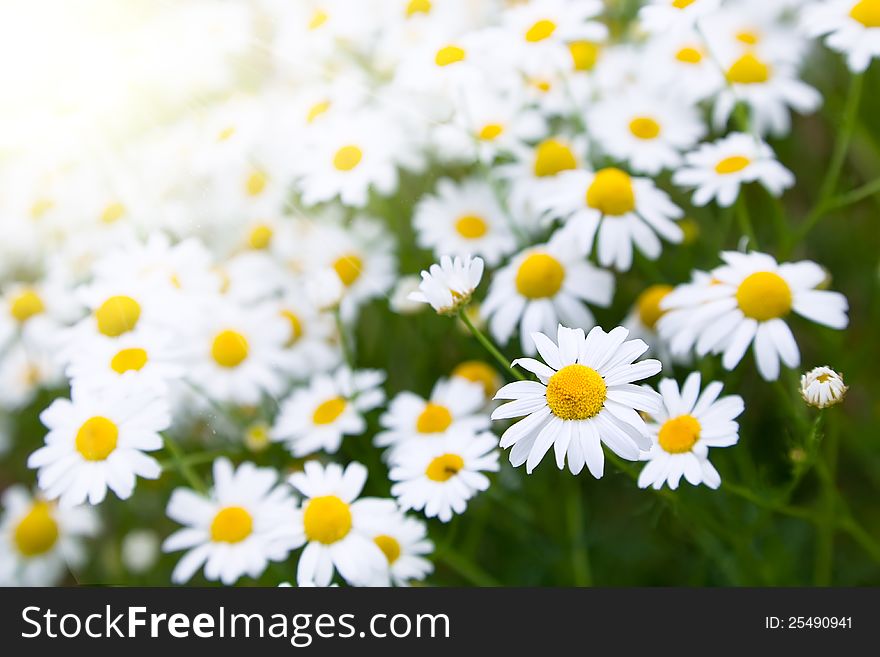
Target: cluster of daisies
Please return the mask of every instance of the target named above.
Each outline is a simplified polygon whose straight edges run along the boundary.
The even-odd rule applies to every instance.
[[[212,25],[213,56],[195,52],[204,64],[196,111],[183,83],[162,90],[189,109],[110,141],[85,130],[73,148],[24,154],[0,183],[0,440],[16,414],[51,393],[39,416],[46,433],[27,460],[37,487],[12,486],[4,492],[0,534],[0,584],[53,584],[88,560],[87,540],[101,532],[100,511],[108,492],[123,501],[138,493],[139,480],[177,477],[187,485],[170,490],[166,517],[183,527],[163,539],[161,550],[181,554],[171,578],[182,584],[198,573],[226,584],[261,576],[272,562],[300,585],[404,585],[433,571],[427,518],[446,524],[491,483],[502,449],[530,474],[551,449],[558,467],[602,477],[608,450],[623,460],[644,462],[638,486],[721,485],[708,449],[735,445],[744,401],[693,371],[683,380],[645,381],[714,354],[732,371],[752,346],[757,371],[768,381],[801,364],[790,315],[840,330],[848,325],[846,297],[829,289],[829,273],[813,261],[781,263],[746,240],[741,251],[721,252],[718,266],[677,285],[653,280],[607,333],[592,312],[613,304],[618,276],[684,242],[687,207],[730,208],[751,184],[778,198],[796,182],[770,142],[791,132],[792,114],[814,113],[823,98],[800,77],[818,37],[859,73],[880,55],[880,1],[649,0],[622,30],[600,0],[310,0],[294,3],[258,0],[231,4],[183,3],[181,25]],[[366,306],[408,316],[428,308],[463,321],[492,352],[522,353],[504,383],[498,369],[482,361],[440,362],[432,390],[397,390],[384,371],[359,367],[355,334]],[[847,388],[833,369],[805,374],[801,394],[820,408],[838,402]],[[142,535],[125,547],[131,569],[149,570],[158,547]],[[382,452],[378,472],[348,458],[348,445]],[[258,467],[241,453],[283,452],[285,467]],[[219,453],[201,475],[188,453]],[[400,266],[401,253],[416,254],[428,268]],[[361,497],[364,486],[391,491],[388,498]]]

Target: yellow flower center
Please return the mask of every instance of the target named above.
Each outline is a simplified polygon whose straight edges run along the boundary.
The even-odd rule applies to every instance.
[[[702,52],[697,47],[684,47],[676,52],[675,57],[679,62],[690,64],[699,64],[703,58]]]
[[[675,8],[680,9],[684,9],[692,4],[697,0],[673,0],[672,5]]]
[[[334,397],[319,404],[313,413],[313,423],[317,425],[327,425],[332,423],[342,414],[346,407],[346,400],[341,397]]]
[[[770,66],[762,61],[752,53],[746,53],[733,63],[727,71],[726,76],[729,83],[736,84],[755,84],[764,83],[769,80],[771,71]]]
[[[482,385],[486,397],[492,397],[499,386],[499,376],[494,368],[482,361],[473,360],[463,362],[454,368],[452,375],[457,376],[472,382],[477,383]]]
[[[494,123],[490,123],[483,126],[478,133],[478,139],[485,141],[492,141],[499,137],[504,132],[504,127],[502,124]]]
[[[125,206],[121,203],[115,202],[109,204],[103,211],[99,220],[105,224],[110,224],[114,223],[123,217],[126,211]]]
[[[340,257],[333,262],[333,267],[341,281],[347,287],[353,285],[361,275],[363,263],[360,257],[355,254],[348,254]]]
[[[577,169],[576,159],[571,149],[561,141],[551,138],[545,140],[538,144],[535,150],[534,173],[536,177],[544,177],[553,176],[563,171]]]
[[[299,316],[292,311],[288,310],[282,310],[280,314],[285,319],[288,321],[290,328],[290,333],[285,346],[287,347],[291,347],[303,336],[303,326]]]
[[[445,482],[457,474],[464,466],[464,461],[462,457],[456,454],[446,453],[434,458],[429,464],[426,469],[426,476],[431,480],[437,482]]]
[[[54,207],[55,203],[50,199],[43,198],[35,201],[30,210],[30,215],[32,219],[36,220],[40,219],[43,215]]]
[[[587,206],[600,211],[603,215],[619,216],[632,212],[635,208],[635,196],[631,176],[619,169],[611,167],[597,171],[586,195]]]
[[[429,14],[432,8],[432,3],[428,0],[411,0],[406,7],[405,14],[407,18],[419,13],[425,14]]]
[[[306,118],[308,123],[312,123],[315,119],[328,111],[331,105],[331,101],[325,100],[315,104],[308,110]]]
[[[271,243],[274,233],[272,228],[265,224],[261,224],[254,227],[250,232],[248,238],[248,244],[252,250],[263,250],[268,248]]]
[[[132,330],[137,326],[141,313],[141,306],[136,300],[130,297],[121,295],[108,298],[95,312],[98,331],[108,337],[117,337]]]
[[[736,38],[739,42],[752,46],[757,45],[760,41],[760,36],[758,32],[754,30],[743,30],[737,33]]]
[[[438,50],[435,56],[435,62],[437,66],[444,67],[464,60],[466,56],[465,50],[460,47],[453,45],[448,45]]]
[[[117,425],[106,417],[96,416],[87,420],[78,430],[75,440],[76,449],[87,461],[103,461],[113,452],[117,445],[119,431]]]
[[[224,330],[215,336],[212,346],[211,354],[215,362],[222,367],[231,369],[237,367],[246,360],[249,354],[249,343],[246,337],[240,333],[232,330]]]
[[[673,454],[688,453],[700,437],[701,426],[697,419],[690,415],[686,414],[668,420],[663,424],[659,432],[658,441],[661,447],[667,452]]]
[[[534,23],[527,31],[524,38],[529,42],[538,42],[549,38],[555,32],[557,25],[553,22],[545,18]]]
[[[148,361],[148,354],[143,348],[129,348],[121,350],[114,355],[111,361],[111,368],[120,375],[130,371],[139,371],[145,366]]]
[[[399,542],[394,537],[387,535],[379,535],[374,538],[375,543],[383,553],[388,561],[389,565],[393,564],[400,556],[401,552],[401,547]]]
[[[340,148],[335,154],[333,160],[333,165],[337,170],[346,172],[354,169],[361,162],[363,155],[362,149],[354,145],[347,145]]]
[[[641,323],[648,328],[653,329],[660,318],[664,313],[660,306],[661,302],[673,289],[672,285],[659,284],[653,285],[644,290],[639,296],[636,303]]]
[[[552,88],[552,84],[549,80],[545,79],[537,78],[530,78],[528,81],[529,84],[538,90],[543,93],[549,92]]]
[[[817,378],[818,383],[824,383],[828,382],[831,378],[831,375],[826,373],[822,373],[824,374],[820,374]]]
[[[850,12],[850,17],[862,24],[867,28],[876,28],[880,27],[880,0],[862,0],[853,6]]]
[[[23,324],[36,315],[42,314],[45,310],[44,302],[35,290],[27,289],[18,294],[11,300],[9,308],[12,316],[18,323]]]
[[[636,137],[643,140],[651,140],[657,138],[661,131],[661,126],[657,121],[650,117],[643,116],[637,117],[630,121],[629,128],[632,134]]]
[[[523,296],[529,299],[535,299],[553,297],[561,288],[565,278],[565,268],[557,259],[547,253],[532,253],[520,264],[515,280],[517,291]]]
[[[760,321],[766,321],[771,319],[785,317],[791,311],[792,303],[792,296],[790,287],[782,277],[772,272],[756,272],[745,278],[740,284],[736,293],[736,299],[739,306],[745,316]]]
[[[254,452],[260,452],[268,448],[270,441],[270,426],[264,422],[258,422],[251,425],[246,429],[244,437],[244,442],[247,448]]]
[[[304,513],[304,527],[306,536],[309,541],[317,541],[326,545],[334,543],[344,538],[352,528],[352,517],[349,505],[335,495],[329,495],[313,498],[309,501]]]
[[[749,158],[742,156],[730,156],[718,162],[715,167],[715,171],[720,174],[724,175],[738,172],[748,166],[751,162]]]
[[[552,413],[563,420],[584,420],[594,417],[602,410],[607,392],[607,387],[601,375],[590,367],[578,364],[572,364],[561,369],[552,376],[547,385],[546,396],[548,405]]]
[[[218,133],[216,138],[218,142],[226,141],[232,137],[235,134],[236,130],[235,126],[227,126]]]
[[[245,189],[248,195],[253,196],[259,196],[264,190],[268,182],[268,177],[266,173],[262,171],[253,171],[247,178],[245,182]]]
[[[475,215],[464,215],[457,220],[455,226],[457,232],[463,237],[467,239],[476,239],[485,235],[488,229],[487,222],[480,217]]]
[[[583,72],[592,70],[595,66],[599,56],[600,50],[599,44],[586,41],[576,41],[568,44],[569,51],[572,58],[574,70]]]
[[[241,542],[251,534],[253,529],[253,518],[247,510],[238,506],[230,506],[222,509],[215,515],[210,528],[212,542],[221,542],[233,544]]]
[[[452,424],[453,418],[451,413],[446,406],[429,402],[417,419],[416,428],[419,433],[429,434],[434,433],[440,433],[444,431]]]
[[[328,14],[324,11],[320,9],[316,9],[313,13],[307,26],[309,30],[315,30],[322,26],[329,18]]]
[[[49,504],[40,501],[34,503],[29,512],[19,522],[14,531],[14,542],[19,552],[26,557],[34,557],[48,552],[56,543],[59,535],[58,525],[53,516]]]

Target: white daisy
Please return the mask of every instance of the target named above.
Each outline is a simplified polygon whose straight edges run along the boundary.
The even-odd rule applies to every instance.
[[[439,314],[454,315],[470,303],[474,291],[478,287],[482,277],[484,265],[482,258],[473,258],[469,256],[452,258],[447,255],[443,255],[439,264],[432,264],[428,271],[421,271],[422,280],[417,291],[411,293],[408,298],[413,301],[430,304]]]
[[[459,363],[452,371],[450,376],[461,378],[472,383],[479,384],[482,388],[485,399],[489,400],[503,383],[503,379],[495,368],[483,361],[479,360],[470,360]]]
[[[207,580],[219,580],[228,587],[245,575],[255,579],[261,575],[270,562],[284,562],[291,550],[303,544],[295,528],[296,506],[288,486],[279,483],[278,473],[273,468],[259,468],[247,462],[234,469],[230,461],[219,457],[213,464],[213,487],[207,496],[185,488],[174,489],[167,507],[167,517],[185,526],[167,538],[162,547],[164,552],[187,551],[177,564],[172,574],[172,582],[179,584],[189,581],[203,565]]]
[[[427,536],[427,528],[423,521],[409,517],[401,513],[376,515],[367,519],[367,533],[384,554],[387,561],[387,570],[378,574],[373,586],[409,586],[412,581],[425,579],[434,569],[433,564],[425,557],[433,551],[434,546]]]
[[[700,34],[692,31],[667,33],[650,41],[643,56],[644,63],[649,72],[648,77],[658,90],[692,103],[700,102],[715,95],[727,82]]]
[[[287,338],[284,344],[279,364],[290,376],[301,380],[309,377],[312,373],[326,371],[338,365],[341,359],[341,353],[337,343],[338,336],[332,316],[328,313],[319,311],[313,304],[304,299],[299,286],[290,285],[286,294],[277,301],[276,307],[279,314],[288,324]]]
[[[693,28],[700,18],[717,10],[721,4],[721,0],[652,0],[640,8],[638,15],[640,26],[646,31],[653,34],[681,31]]]
[[[825,408],[841,403],[848,389],[844,382],[842,373],[839,373],[827,366],[821,366],[811,369],[800,377],[800,392],[802,397],[809,405],[819,408]]]
[[[814,37],[825,35],[825,43],[832,49],[846,55],[849,68],[854,72],[862,72],[867,69],[872,59],[880,56],[880,4],[875,0],[825,0],[807,5],[802,15],[802,23],[807,33]]]
[[[46,349],[20,342],[12,344],[0,349],[0,408],[13,411],[23,408],[32,402],[40,389],[63,385],[64,381],[63,371],[53,353]]]
[[[640,293],[622,325],[630,332],[630,337],[644,340],[649,346],[647,354],[655,356],[667,367],[671,366],[674,362],[680,362],[684,359],[680,356],[674,357],[664,339],[662,339],[657,330],[657,323],[666,311],[660,306],[664,298],[674,289],[672,285],[662,284],[654,284],[646,288]]]
[[[640,452],[651,445],[647,427],[637,411],[656,412],[660,402],[659,394],[633,383],[658,373],[661,369],[660,361],[649,359],[633,362],[649,348],[643,340],[626,340],[629,331],[620,326],[607,333],[596,326],[585,336],[583,329],[571,329],[558,325],[558,345],[543,333],[535,332],[531,337],[546,364],[530,358],[519,359],[513,362],[538,376],[539,381],[518,381],[502,387],[494,398],[514,400],[497,408],[491,415],[493,420],[527,416],[507,429],[501,437],[501,449],[511,447],[510,462],[517,467],[525,463],[529,474],[553,446],[558,468],[563,469],[567,454],[569,469],[577,475],[586,464],[593,477],[600,478],[604,471],[603,443],[625,460],[637,460]]]
[[[693,372],[688,376],[680,390],[675,379],[663,379],[658,386],[664,403],[648,423],[653,443],[648,451],[639,457],[648,462],[638,477],[638,487],[660,489],[665,482],[673,490],[677,488],[682,476],[694,486],[702,483],[715,490],[721,483],[720,475],[708,459],[708,448],[713,447],[730,447],[738,441],[738,423],[733,420],[745,410],[741,396],[735,395],[718,398],[723,385],[716,381],[709,383],[701,393],[699,372]]]

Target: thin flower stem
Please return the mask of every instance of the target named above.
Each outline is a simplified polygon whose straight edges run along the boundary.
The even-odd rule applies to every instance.
[[[868,183],[849,192],[841,194],[836,197],[829,200],[825,206],[824,210],[828,212],[852,205],[875,195],[880,195],[880,178],[879,178]]]
[[[496,360],[501,366],[512,374],[517,380],[527,380],[527,377],[515,369],[497,348],[473,323],[463,309],[458,315],[463,323],[465,324],[472,334],[481,344]]]
[[[450,549],[438,550],[433,555],[436,560],[452,570],[470,584],[481,587],[496,587],[500,586],[499,582],[493,577],[484,571],[477,565],[459,553]]]
[[[203,494],[207,492],[207,486],[193,468],[191,464],[187,461],[183,452],[176,440],[165,434],[163,434],[164,443],[177,470],[193,489]]]
[[[350,369],[354,370],[355,366],[354,356],[347,332],[341,317],[341,313],[339,307],[336,307],[333,312],[335,323],[339,336],[340,346],[343,353],[344,360]]]
[[[743,192],[741,191],[740,195],[735,204],[735,210],[740,229],[744,235],[746,235],[749,241],[749,247],[757,249],[760,248],[756,236]]]
[[[234,456],[241,453],[241,449],[219,449],[184,455],[180,457],[179,462],[185,464],[192,466],[212,462],[216,459],[223,456]],[[160,466],[164,472],[178,467],[178,461],[173,458],[159,462]]]
[[[574,585],[580,587],[592,586],[592,572],[589,558],[589,554],[584,535],[584,509],[581,489],[576,478],[571,477],[566,497],[566,512],[570,543],[573,580]]]

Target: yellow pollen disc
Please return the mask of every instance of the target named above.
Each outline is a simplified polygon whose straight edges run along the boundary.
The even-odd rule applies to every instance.
[[[148,361],[148,354],[143,348],[129,348],[122,350],[115,354],[111,361],[111,368],[120,375],[130,371],[139,371],[145,366]]]
[[[259,452],[265,450],[270,445],[270,428],[265,422],[258,422],[248,427],[245,432],[244,438],[244,442],[248,449],[255,452]]]
[[[584,420],[594,417],[602,410],[607,392],[607,387],[603,378],[592,368],[578,364],[573,364],[565,367],[554,374],[548,382],[546,393],[547,403],[552,413],[563,420]]]
[[[117,337],[132,330],[137,326],[141,313],[141,305],[134,299],[127,296],[114,296],[107,299],[95,312],[98,331],[108,337]]]
[[[435,62],[437,66],[444,67],[464,60],[466,56],[465,50],[455,45],[448,45],[438,50],[435,56]]]
[[[399,557],[401,553],[401,547],[399,542],[394,537],[387,535],[379,535],[374,538],[374,542],[378,546],[385,556],[389,564],[393,564]]]
[[[661,126],[657,121],[649,117],[637,117],[629,122],[629,128],[632,134],[636,137],[643,140],[651,140],[657,138],[661,131]]]
[[[532,253],[520,264],[515,280],[517,291],[523,296],[529,299],[535,299],[553,297],[561,288],[565,278],[565,268],[557,259],[547,253]]]
[[[411,0],[408,4],[405,10],[405,14],[407,18],[419,13],[424,14],[430,14],[432,7],[432,3],[428,0]]]
[[[215,516],[210,528],[212,542],[221,542],[234,544],[243,541],[253,532],[253,519],[251,515],[246,509],[236,506],[222,508]]]
[[[715,169],[716,172],[723,175],[739,172],[749,165],[751,162],[749,158],[742,156],[731,156],[721,160],[716,164]]]
[[[586,41],[576,41],[568,44],[569,51],[572,58],[574,70],[583,72],[592,70],[595,66],[599,56],[600,50],[599,44]]]
[[[240,333],[232,330],[224,330],[215,336],[212,346],[211,354],[215,362],[222,367],[231,369],[237,367],[246,360],[249,354],[249,344],[247,338]]]
[[[113,452],[117,445],[119,432],[116,424],[105,417],[96,416],[87,420],[78,430],[75,440],[76,449],[87,461],[103,461]]]
[[[266,173],[261,171],[253,171],[247,178],[245,182],[245,189],[247,194],[251,196],[259,196],[264,190],[268,181],[268,177]]]
[[[314,104],[308,111],[306,119],[308,123],[312,123],[317,118],[328,111],[331,105],[330,101],[326,100]]]
[[[464,466],[464,461],[462,457],[456,454],[447,453],[434,458],[429,464],[426,469],[426,475],[430,480],[438,482],[445,482],[457,474]]]
[[[658,441],[661,447],[667,452],[673,454],[688,453],[700,437],[701,426],[697,419],[690,415],[686,414],[668,420],[663,424],[659,432]]]
[[[552,85],[550,81],[542,79],[530,79],[528,83],[538,90],[543,93],[547,93],[552,89]]]
[[[611,167],[597,171],[593,180],[586,194],[586,202],[589,207],[600,211],[603,215],[619,216],[632,212],[635,208],[635,198],[631,176],[619,169]]]
[[[221,142],[225,141],[229,139],[235,134],[236,130],[235,126],[228,126],[220,131],[217,135],[217,141]]]
[[[347,145],[340,148],[335,154],[333,158],[333,165],[335,169],[346,172],[354,169],[361,162],[363,155],[362,149],[354,145]]]
[[[327,21],[329,17],[327,13],[320,9],[316,9],[313,14],[307,26],[309,30],[313,30],[317,29],[323,25]]]
[[[32,219],[36,220],[40,219],[43,215],[54,207],[55,203],[50,199],[39,199],[31,206],[30,215]]]
[[[105,224],[110,224],[114,223],[123,217],[127,211],[123,203],[115,202],[108,205],[103,211],[100,217],[100,221]]]
[[[455,228],[459,235],[467,239],[474,239],[482,237],[487,233],[488,227],[487,223],[481,217],[474,215],[466,215],[461,217],[456,221]]]
[[[817,381],[820,383],[825,383],[831,379],[831,375],[823,373],[817,377]]]
[[[744,30],[737,33],[736,38],[738,41],[747,45],[756,45],[760,42],[760,38],[759,34],[755,31],[749,30]]]
[[[792,303],[791,289],[785,280],[777,274],[770,272],[756,272],[745,278],[740,284],[736,293],[736,300],[744,315],[758,321],[766,321],[771,319],[785,317],[791,311]]]
[[[492,141],[499,137],[504,132],[504,126],[497,123],[490,123],[483,126],[477,135],[480,140],[487,141]]]
[[[862,24],[867,28],[880,28],[880,0],[862,0],[853,6],[850,12],[850,17]]]
[[[639,296],[636,303],[641,323],[652,330],[664,312],[660,307],[660,303],[673,289],[672,285],[659,284],[653,285],[644,290]]]
[[[727,71],[726,76],[729,83],[736,84],[753,84],[764,83],[768,81],[770,77],[770,66],[759,59],[752,53],[746,53],[733,63]]]
[[[348,254],[341,257],[334,261],[333,267],[342,282],[346,287],[350,286],[356,282],[360,276],[362,271],[363,263],[360,257],[354,254]]]
[[[11,300],[9,308],[12,316],[18,323],[23,324],[36,315],[42,314],[45,310],[44,304],[41,298],[37,292],[31,289],[27,289],[19,293]]]
[[[334,543],[344,538],[352,528],[352,518],[349,505],[335,495],[329,495],[313,498],[309,501],[304,513],[304,528],[306,536],[309,541],[317,541],[326,545]]]
[[[462,362],[452,370],[452,375],[483,385],[485,397],[492,397],[500,386],[500,378],[496,370],[489,365],[481,361],[474,360]]]
[[[544,177],[553,176],[563,171],[577,169],[577,161],[571,149],[561,141],[551,138],[545,140],[538,144],[535,150],[534,173],[536,177]]]
[[[699,64],[703,58],[703,54],[698,48],[692,47],[684,47],[677,51],[675,58],[682,63],[693,64]]]
[[[346,400],[341,397],[335,397],[323,402],[317,407],[313,413],[313,423],[317,425],[325,425],[333,423],[343,412],[346,407]]]
[[[529,42],[538,42],[549,38],[556,30],[556,24],[549,20],[543,19],[534,23],[528,30],[525,35],[525,39]]]
[[[672,6],[678,9],[682,9],[686,8],[695,2],[695,0],[673,0]]]
[[[451,413],[446,406],[429,402],[417,419],[416,428],[418,432],[426,434],[443,432],[452,424],[453,418]]]
[[[248,243],[251,249],[258,250],[264,250],[270,246],[274,233],[271,227],[262,223],[261,225],[255,226],[250,232],[248,238]]]
[[[19,553],[27,557],[34,557],[48,552],[56,544],[59,534],[58,525],[53,516],[49,504],[40,501],[34,503],[28,514],[23,517],[16,526],[14,533],[14,541]]]
[[[298,315],[289,310],[282,310],[280,314],[285,319],[288,321],[290,328],[290,333],[285,346],[287,347],[291,347],[303,336],[303,328],[302,323]]]

